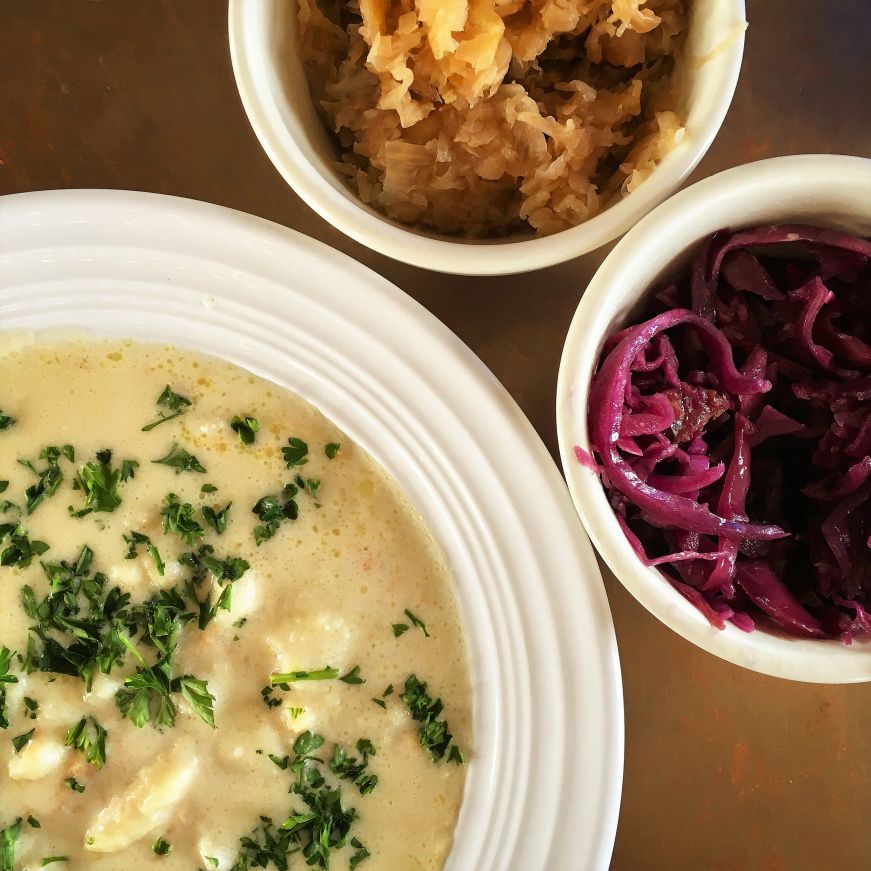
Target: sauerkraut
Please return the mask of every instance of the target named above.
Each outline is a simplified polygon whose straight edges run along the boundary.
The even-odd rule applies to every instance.
[[[684,134],[671,83],[674,61],[686,28],[686,0],[308,0],[299,0],[299,47],[315,101],[338,139],[339,169],[360,199],[398,222],[477,239],[533,230],[546,235],[577,225],[638,186]]]

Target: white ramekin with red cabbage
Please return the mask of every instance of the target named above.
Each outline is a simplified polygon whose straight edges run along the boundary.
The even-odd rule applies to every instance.
[[[615,249],[588,287],[569,334],[560,375],[558,414],[563,463],[576,505],[599,550],[619,578],[656,616],[702,647],[753,669],[793,678],[836,682],[871,678],[871,240],[871,161],[827,155],[768,160],[719,174],[674,197],[638,225]]]

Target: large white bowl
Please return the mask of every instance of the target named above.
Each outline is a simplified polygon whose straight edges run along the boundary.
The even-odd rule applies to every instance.
[[[770,159],[731,169],[696,184],[662,204],[627,234],[603,263],[586,290],[571,325],[562,357],[557,394],[557,421],[562,462],[574,503],[597,549],[623,585],[658,619],[698,646],[729,661],[768,675],[822,683],[841,683],[871,680],[871,643],[789,639],[760,629],[747,635],[729,623],[723,631],[712,628],[704,617],[661,576],[657,569],[645,566],[634,552],[613,515],[598,476],[575,459],[574,446],[588,447],[587,410],[589,386],[604,339],[626,322],[646,291],[667,273],[685,263],[696,243],[716,230],[776,222],[809,223],[871,236],[871,160],[844,156],[808,155]]]
[[[722,123],[734,92],[743,56],[745,19],[744,0],[694,0],[686,49],[687,84],[680,108],[686,120],[687,136],[636,190],[582,225],[548,237],[486,242],[464,242],[415,230],[392,221],[361,202],[332,169],[336,150],[313,104],[304,71],[296,50],[296,3],[289,0],[229,0],[229,30],[232,64],[243,104],[255,132],[271,161],[308,205],[336,227],[365,246],[401,261],[437,271],[473,275],[509,274],[541,268],[582,255],[618,237],[678,187],[705,154]]]
[[[395,477],[427,522],[452,568],[469,649],[474,703],[474,739],[461,814],[446,871],[605,871],[613,846],[622,780],[623,734],[621,683],[614,633],[599,570],[553,460],[515,403],[478,358],[432,315],[380,276],[321,244],[266,221],[218,207],[175,198],[125,192],[69,191],[0,197],[0,329],[75,328],[105,335],[172,343],[221,357],[297,392],[319,408]]]

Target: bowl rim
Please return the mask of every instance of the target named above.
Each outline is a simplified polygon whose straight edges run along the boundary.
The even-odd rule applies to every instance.
[[[780,198],[774,202],[788,202],[787,215],[815,186],[836,197],[849,190],[869,193],[866,202],[871,202],[871,159],[851,156],[815,154],[778,157],[733,167],[694,184],[656,208],[619,242],[592,278],[573,317],[562,354],[557,387],[557,427],[561,462],[575,507],[596,548],[619,582],[656,618],[696,646],[730,662],[770,676],[820,683],[851,683],[871,680],[871,643],[855,642],[848,647],[838,640],[795,639],[760,630],[747,634],[728,623],[722,632],[712,628],[702,614],[663,579],[657,569],[642,564],[618,524],[595,471],[579,464],[573,452],[576,445],[587,448],[586,406],[590,379],[606,334],[644,293],[632,290],[616,295],[613,288],[631,286],[634,274],[644,276],[647,288],[667,264],[684,259],[689,247],[673,248],[668,240],[686,228],[700,241],[708,231],[697,232],[707,214],[731,210],[740,212],[741,206],[770,192]],[[723,224],[738,223],[731,215]]]
[[[363,205],[350,190],[328,178],[309,159],[281,119],[274,100],[261,85],[270,52],[263,35],[266,17],[275,0],[228,0],[228,26],[231,61],[242,104],[260,144],[279,173],[308,206],[343,233],[371,249],[402,262],[439,272],[475,276],[514,274],[552,266],[590,252],[620,236],[676,190],[699,163],[721,127],[736,88],[743,57],[746,16],[744,0],[725,0],[735,21],[734,29],[704,62],[716,64],[717,82],[710,90],[719,95],[700,113],[695,134],[664,158],[639,188],[581,225],[549,236],[502,242],[453,241],[422,234],[394,222]]]

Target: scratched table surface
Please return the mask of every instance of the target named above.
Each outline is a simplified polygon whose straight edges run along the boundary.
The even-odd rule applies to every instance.
[[[383,274],[438,316],[478,354],[514,396],[556,456],[554,397],[561,347],[576,304],[608,249],[539,273],[495,279],[448,277],[392,262],[348,240],[305,206],[274,170],[249,127],[234,84],[228,52],[225,3],[220,0],[4,0],[0,5],[0,194],[52,188],[120,188],[159,192],[214,202],[268,218],[322,240]],[[871,868],[871,686],[804,685],[764,677],[730,665],[700,651],[658,623],[604,571],[622,660],[626,718],[626,776],[612,868],[635,869],[812,869]],[[747,0],[749,27],[741,82],[722,130],[692,181],[741,162],[783,154],[814,152],[871,155],[871,0]]]

